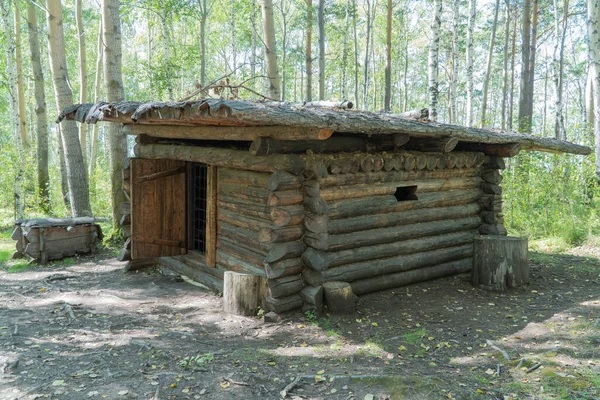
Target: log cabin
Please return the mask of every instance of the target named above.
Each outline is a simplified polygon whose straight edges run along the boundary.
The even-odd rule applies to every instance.
[[[123,177],[131,202],[123,207],[132,213],[122,219],[129,236],[125,249],[133,264],[158,263],[221,292],[225,271],[239,271],[265,278],[264,306],[277,313],[312,305],[320,307],[324,301],[322,287],[330,282],[347,282],[355,296],[469,271],[473,263],[473,241],[477,235],[506,235],[502,209],[502,173],[506,157],[513,157],[523,150],[589,155],[589,147],[547,138],[436,123],[404,116],[351,110],[347,102],[299,104],[209,99],[173,103],[151,102],[127,102],[77,105],[63,111],[59,117],[90,123],[105,121],[123,124],[127,133],[136,137],[133,157]]]

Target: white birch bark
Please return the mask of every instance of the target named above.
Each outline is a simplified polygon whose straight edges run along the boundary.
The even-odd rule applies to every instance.
[[[588,0],[588,20],[587,24],[588,32],[589,59],[594,68],[593,82],[594,88],[594,126],[596,178],[600,182],[600,0]]]
[[[564,50],[568,17],[568,0],[564,0],[563,9],[563,15],[562,28],[560,24],[560,14],[558,6],[558,1],[554,0],[555,45],[554,47],[552,67],[553,71],[553,80],[555,92],[555,119],[554,132],[556,140],[564,140],[566,133],[563,109],[563,88]]]
[[[490,36],[490,40],[488,48],[488,52],[486,70],[486,74],[484,79],[483,90],[483,95],[481,111],[481,127],[485,127],[487,124],[486,117],[489,86],[489,82],[491,73],[491,69],[495,40],[497,25],[499,10],[499,6],[500,0],[496,0],[494,14],[494,19],[492,27],[492,31]]]
[[[19,112],[18,116],[19,120],[19,129],[22,145],[27,148],[30,144],[27,130],[26,115],[26,101],[24,89],[22,52],[21,43],[21,22],[20,24],[21,17],[18,2],[15,2],[14,12],[15,40],[15,56],[17,79],[17,93]]]
[[[473,126],[473,117],[474,113],[473,106],[474,95],[473,72],[473,39],[476,14],[476,0],[469,0],[469,12],[468,17],[466,59],[466,73],[467,87],[466,110],[466,126],[469,127]]]
[[[265,57],[267,74],[269,82],[269,98],[276,100],[280,100],[281,91],[280,90],[280,78],[278,70],[276,54],[276,43],[274,25],[273,4],[272,0],[262,0],[262,14],[263,36],[263,40],[265,47]]]
[[[509,72],[508,65],[509,44],[510,30],[510,0],[505,0],[505,35],[504,46],[503,69],[503,83],[501,105],[501,129],[505,131],[507,124],[506,125],[507,116],[507,105]]]
[[[457,95],[458,73],[458,38],[459,31],[458,25],[460,16],[459,12],[460,0],[453,0],[453,15],[452,24],[453,28],[452,45],[452,77],[450,85],[449,114],[449,123],[454,123],[457,119]]]
[[[442,6],[442,0],[435,0],[433,20],[431,26],[431,39],[429,49],[428,67],[429,83],[428,87],[429,99],[429,118],[433,121],[437,121],[437,112],[439,89],[438,75],[439,65],[439,29],[441,24]]]
[[[72,217],[88,216],[92,215],[89,199],[89,194],[87,174],[81,151],[76,123],[72,121],[64,121],[61,123],[62,129],[62,139],[65,158],[70,205],[71,204]],[[47,0],[46,5],[51,69],[58,110],[61,110],[73,104],[73,97],[71,89],[68,83],[67,64],[66,62],[61,0]]]
[[[319,100],[325,100],[325,23],[324,18],[325,0],[319,0],[318,11],[318,19],[319,41]]]
[[[102,35],[103,31],[102,26],[102,21],[100,21],[98,30],[97,45],[97,55],[94,88],[94,103],[97,104],[100,98],[103,63],[103,54]],[[97,160],[98,138],[99,123],[93,124],[92,131],[91,146],[89,168],[89,175],[92,176],[95,170]]]
[[[590,62],[588,62],[588,67],[586,83],[585,90],[585,101],[586,119],[586,123],[588,127],[593,128],[594,122],[594,74],[595,76],[594,65]]]
[[[80,91],[79,102],[82,104],[87,103],[87,64],[85,40],[85,32],[82,11],[82,0],[76,0],[76,21],[78,37],[78,43],[79,69]],[[87,124],[79,124],[79,137],[84,163],[87,158]]]

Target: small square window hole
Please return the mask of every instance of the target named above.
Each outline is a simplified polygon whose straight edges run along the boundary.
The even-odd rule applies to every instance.
[[[395,191],[394,195],[398,202],[404,201],[417,200],[418,200],[418,198],[416,194],[417,188],[416,184],[415,186],[409,186],[397,187],[396,191]]]

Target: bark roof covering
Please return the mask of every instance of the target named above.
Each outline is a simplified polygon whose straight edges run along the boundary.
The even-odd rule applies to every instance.
[[[100,121],[119,122],[125,124],[145,124],[173,126],[292,126],[327,129],[337,132],[375,135],[380,134],[406,133],[412,136],[424,138],[455,137],[461,141],[479,143],[496,144],[519,143],[523,150],[535,150],[548,152],[581,154],[586,155],[592,153],[589,147],[552,139],[496,130],[474,128],[424,121],[406,119],[396,115],[321,107],[310,107],[302,104],[214,99],[205,99],[170,103],[162,102],[136,102],[128,101],[111,103],[83,104],[75,105],[66,109],[59,115],[57,122],[66,119],[89,123]]]

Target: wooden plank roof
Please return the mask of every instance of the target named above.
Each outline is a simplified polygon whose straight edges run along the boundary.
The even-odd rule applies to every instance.
[[[391,114],[382,114],[364,111],[346,110],[321,107],[308,107],[301,104],[213,99],[206,99],[173,103],[157,102],[123,102],[74,105],[66,109],[59,115],[57,122],[66,119],[89,123],[100,121],[119,122],[123,124],[177,126],[269,127],[280,126],[330,130],[339,133],[376,135],[403,133],[420,138],[435,138],[454,137],[463,142],[490,144],[500,144],[519,143],[522,150],[532,150],[559,153],[567,153],[587,155],[591,153],[590,147],[553,139],[496,130],[474,128],[431,122],[407,119]]]

